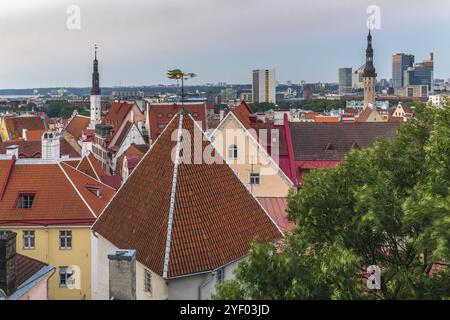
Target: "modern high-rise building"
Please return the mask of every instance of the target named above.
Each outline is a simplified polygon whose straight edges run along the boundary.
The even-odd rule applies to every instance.
[[[256,103],[268,102],[271,103],[276,103],[276,78],[275,69],[260,69],[256,70],[253,70],[253,85],[252,89],[253,95],[253,102]]]
[[[352,92],[352,68],[339,68],[339,94],[342,95],[348,94]]]
[[[392,58],[392,84],[394,89],[401,88],[405,85],[404,76],[405,72],[408,68],[413,66],[414,62],[414,56],[409,54],[399,53],[395,53]]]
[[[429,59],[418,63],[414,63],[414,65],[407,68],[404,75],[405,80],[404,82],[404,86],[417,85],[417,86],[424,85],[428,85],[428,92],[433,92],[434,86],[434,57],[433,53],[430,52]]]

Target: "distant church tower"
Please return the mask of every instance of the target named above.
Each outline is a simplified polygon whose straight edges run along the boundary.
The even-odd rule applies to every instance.
[[[372,37],[369,28],[369,33],[367,37],[367,43],[368,41],[366,52],[366,63],[362,75],[364,79],[364,109],[370,106],[376,110],[375,96],[376,96],[375,92],[376,78],[377,75],[373,63],[373,58]]]
[[[95,129],[95,124],[100,124],[101,120],[101,91],[99,83],[98,61],[97,58],[97,44],[95,47],[95,58],[93,64],[92,82],[92,86],[90,100],[90,124],[89,129]]]

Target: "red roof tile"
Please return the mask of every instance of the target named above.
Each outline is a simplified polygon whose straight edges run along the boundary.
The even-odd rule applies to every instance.
[[[34,164],[16,163],[13,167],[4,192],[4,196],[0,201],[0,225],[39,223],[46,225],[46,221],[58,221],[62,223],[66,221],[87,221],[91,223],[95,220],[95,216],[101,212],[114,193],[113,189],[78,171],[66,163],[56,164],[48,164],[38,163]],[[18,196],[22,193],[31,193],[35,195],[31,209],[17,209]],[[5,172],[11,165],[11,160],[0,160],[0,172]],[[86,188],[87,184],[101,189],[101,197],[97,197]]]
[[[41,158],[42,147],[41,140],[28,141],[22,140],[11,140],[4,143],[5,147],[16,145],[19,147],[19,158]],[[76,158],[81,156],[65,139],[60,139],[60,156],[69,156],[69,158]]]
[[[77,141],[81,138],[82,134],[82,131],[86,129],[89,126],[90,122],[90,118],[85,116],[77,115],[73,117],[67,126],[65,130],[67,132],[73,136]]]
[[[45,130],[46,128],[44,120],[37,116],[27,116],[17,117],[9,116],[4,118],[8,133],[11,140],[18,139],[22,138],[23,129],[32,130],[30,131],[37,130]]]
[[[257,198],[261,204],[266,210],[277,224],[283,231],[291,231],[295,228],[296,224],[288,218],[287,208],[288,204],[288,198],[265,197]]]
[[[171,120],[181,109],[181,105],[173,104],[153,104],[149,106],[149,116],[150,137],[152,141],[155,141],[165,128]],[[195,120],[202,123],[202,129],[205,130],[207,129],[206,116],[206,103],[186,103],[182,106],[186,111],[192,115]]]
[[[128,248],[137,249],[137,260],[163,277],[169,278],[212,270],[243,257],[247,254],[253,240],[270,241],[281,238],[280,230],[227,164],[188,164],[181,161],[176,167],[170,156],[178,143],[172,140],[172,135],[180,126],[194,136],[194,131],[199,130],[190,114],[176,116],[152,147],[116,195],[92,228],[119,248]],[[184,148],[183,154],[190,153],[192,159],[194,146]],[[209,141],[203,141],[202,148],[211,148]],[[172,183],[176,184],[172,194]],[[171,207],[171,199],[175,200]]]

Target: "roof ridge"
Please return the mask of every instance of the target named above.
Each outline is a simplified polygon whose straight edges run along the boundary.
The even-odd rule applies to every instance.
[[[182,136],[183,128],[183,123],[184,113],[180,112],[179,115],[179,122],[177,136],[177,141],[175,159],[173,170],[172,186],[170,200],[167,231],[166,246],[165,251],[163,271],[163,277],[165,280],[168,276],[169,267],[170,259],[170,254],[172,235],[173,224],[175,205],[176,191],[177,183],[178,171],[180,156],[180,144]]]
[[[64,169],[63,168],[61,164],[62,163],[57,163],[63,173],[74,189],[80,198],[82,200],[89,210],[96,220],[97,218],[97,216],[87,201],[82,195],[78,189],[75,184]],[[64,164],[66,165],[70,167],[68,164]]]

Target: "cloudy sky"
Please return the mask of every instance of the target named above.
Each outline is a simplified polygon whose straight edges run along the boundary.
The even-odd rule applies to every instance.
[[[444,0],[185,0],[0,0],[0,88],[28,88],[52,86],[89,86],[94,44],[98,43],[102,86],[171,83],[164,78],[167,68],[177,67],[200,76],[190,83],[222,82],[235,83],[250,83],[252,68],[276,68],[278,81],[337,81],[337,68],[344,66],[356,68],[364,63],[367,11],[368,6],[377,5],[380,9],[381,29],[374,31],[375,64],[380,78],[391,78],[391,55],[396,52],[414,53],[417,61],[425,59],[430,51],[435,52],[435,77],[450,78],[450,43],[449,39],[450,1]],[[78,20],[70,9],[73,4],[80,9],[80,29],[76,28]]]

